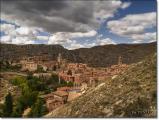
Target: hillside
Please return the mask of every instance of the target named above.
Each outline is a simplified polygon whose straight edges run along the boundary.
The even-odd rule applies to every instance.
[[[128,44],[110,45],[98,46],[90,48],[84,48],[73,50],[68,50],[59,45],[20,45],[4,44],[0,44],[0,60],[4,59],[11,60],[19,60],[24,56],[46,55],[47,55],[51,58],[49,59],[55,60],[57,57],[59,52],[60,53],[61,53],[63,58],[64,58],[71,62],[78,62],[85,63],[91,66],[96,67],[107,67],[114,64],[117,64],[118,58],[120,55],[123,59],[123,62],[127,64],[135,63],[141,61],[144,57],[153,53],[156,51],[156,42],[152,43],[144,44]]]
[[[70,103],[66,104],[63,106],[56,109],[52,112],[46,115],[45,117],[156,117],[157,115],[156,111],[157,103],[157,92],[156,63],[156,53],[155,55],[149,56],[144,60],[135,64],[130,65],[129,69],[123,74],[120,75],[113,79],[108,79],[103,83],[102,83],[96,87],[91,89],[85,94]]]

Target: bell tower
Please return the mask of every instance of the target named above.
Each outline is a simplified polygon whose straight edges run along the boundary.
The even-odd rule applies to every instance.
[[[118,65],[121,65],[122,63],[122,57],[120,55],[118,58]]]
[[[59,85],[61,82],[60,73],[59,75],[58,73],[58,77]]]
[[[62,59],[61,53],[59,53],[57,58],[57,62],[60,63],[61,63]]]

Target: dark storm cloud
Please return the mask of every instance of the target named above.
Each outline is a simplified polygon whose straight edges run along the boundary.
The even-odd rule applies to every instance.
[[[63,8],[66,7],[67,7],[67,2],[62,0],[61,1],[57,0],[58,1],[54,0],[1,0],[2,2],[2,4],[13,4],[18,8],[22,10],[36,9],[42,11],[50,11],[52,9],[58,10]]]
[[[1,17],[7,20],[9,20],[7,19],[19,21],[20,25],[25,25],[35,27],[40,27],[49,32],[71,32],[78,31],[83,32],[91,30],[89,29],[94,29],[98,27],[99,24],[94,17],[94,13],[96,9],[96,6],[94,6],[94,1],[84,1],[54,0],[1,0],[2,4],[1,5],[1,11],[5,17]],[[119,7],[115,5],[117,4],[114,4],[114,8],[112,6],[112,8],[108,10],[106,10],[110,14],[112,14],[114,9],[115,9]],[[110,4],[105,4],[105,9],[107,5],[110,8]],[[97,11],[101,11],[98,8]]]

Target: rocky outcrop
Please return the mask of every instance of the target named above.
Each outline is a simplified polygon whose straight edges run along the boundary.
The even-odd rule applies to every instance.
[[[1,78],[0,79],[0,104],[4,103],[5,97],[9,91],[12,95],[14,100],[15,100],[21,95],[21,91],[19,87],[18,89],[18,87],[11,84],[9,80]]]

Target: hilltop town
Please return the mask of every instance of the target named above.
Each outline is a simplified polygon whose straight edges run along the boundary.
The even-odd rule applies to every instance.
[[[89,88],[95,86],[108,78],[115,77],[122,72],[127,69],[128,65],[123,63],[122,62],[122,58],[120,55],[118,58],[118,63],[117,65],[113,65],[109,67],[97,67],[99,68],[90,67],[86,64],[82,63],[74,63],[70,62],[65,59],[64,60],[60,52],[56,60],[51,60],[51,62],[48,55],[41,56],[25,57],[21,60],[18,62],[16,61],[8,63],[12,66],[21,66],[19,72],[26,73],[31,72],[34,77],[41,78],[49,78],[53,75],[51,74],[56,74],[58,77],[58,81],[60,85],[61,80],[62,80],[68,83],[71,82],[73,86],[68,86],[58,87],[56,91],[52,91],[52,92],[48,94],[44,94],[40,96],[41,98],[45,99],[47,108],[50,112],[51,111],[64,104],[70,101],[71,101],[85,93]]]
[[[13,57],[12,59],[8,59],[4,58],[0,60],[1,69],[0,78],[2,84],[0,85],[1,89],[0,102],[0,108],[4,105],[5,99],[6,94],[10,93],[13,98],[13,111],[11,116],[16,117],[32,117],[43,116],[59,108],[75,101],[84,96],[92,90],[95,90],[104,83],[115,79],[119,76],[123,74],[128,70],[131,65],[126,60],[130,59],[131,57],[135,58],[139,60],[140,57],[133,55],[126,58],[127,53],[117,54],[116,51],[111,53],[114,59],[109,60],[104,63],[112,63],[104,66],[95,66],[97,67],[92,66],[86,62],[78,62],[67,59],[64,53],[59,51],[57,55],[51,55],[46,52],[42,54],[38,53],[33,55],[22,55],[17,59]],[[145,47],[145,45],[141,46],[140,50],[146,52],[141,56],[146,56],[151,55],[156,48],[154,45],[151,52],[146,54],[147,50],[150,46],[154,44],[147,44],[148,47]],[[135,53],[140,51],[131,50],[131,53]],[[0,114],[3,115],[3,111],[0,110]],[[11,51],[7,52],[10,56]],[[113,65],[112,62],[117,61]],[[79,57],[82,54],[78,53]],[[74,54],[77,60],[78,57]],[[40,110],[44,110],[42,111],[39,113]],[[102,61],[102,55],[101,60]],[[132,62],[135,63],[135,61]]]
[[[70,118],[82,118],[80,117],[89,118],[93,117],[102,118],[110,118],[115,117],[119,118],[138,117],[144,117],[153,118],[157,116],[157,101],[156,70],[156,56],[157,54],[155,53],[142,61],[131,65],[128,68],[124,73],[110,79],[107,79],[95,87],[89,90],[83,95],[77,99],[76,99],[68,104],[66,104],[50,112],[49,114],[45,115],[45,117],[50,118],[54,117],[63,118],[69,117]]]
[[[1,5],[0,32],[0,118],[51,118],[127,118],[131,117],[138,118],[157,118],[157,27],[157,1],[155,0],[76,0],[0,0]]]

